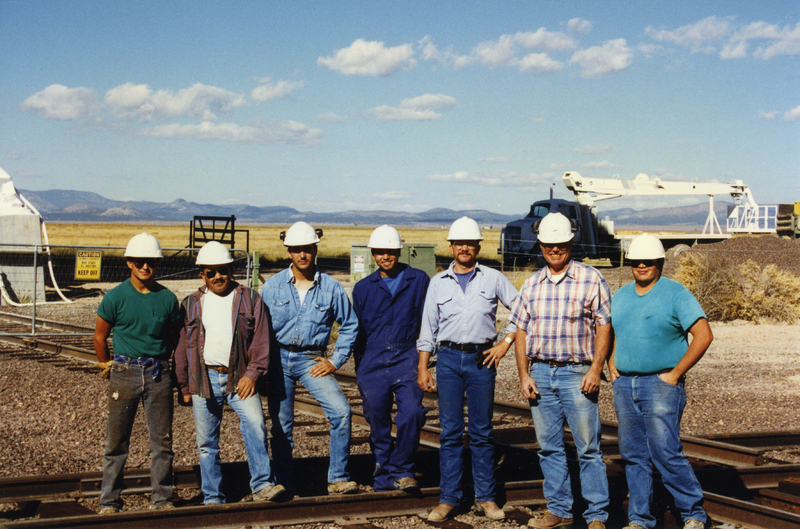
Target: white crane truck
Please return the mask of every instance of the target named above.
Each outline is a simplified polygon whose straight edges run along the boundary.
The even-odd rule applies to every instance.
[[[535,224],[549,212],[560,212],[571,220],[576,230],[573,249],[574,258],[597,265],[609,265],[621,263],[622,256],[634,234],[619,234],[614,232],[614,223],[610,219],[598,220],[595,202],[625,196],[707,195],[709,199],[709,213],[702,233],[657,233],[666,250],[681,245],[690,246],[699,242],[720,242],[735,233],[775,233],[777,206],[758,206],[748,186],[737,180],[730,183],[667,181],[640,173],[632,180],[622,180],[618,177],[608,178],[582,177],[578,172],[565,172],[561,180],[575,196],[574,201],[553,198],[552,187],[550,199],[535,202],[525,218],[508,223],[501,232],[501,246],[498,250],[505,264],[516,266],[535,259],[542,264],[535,231]],[[722,232],[714,210],[714,195],[731,195],[735,203],[727,219],[726,233]]]

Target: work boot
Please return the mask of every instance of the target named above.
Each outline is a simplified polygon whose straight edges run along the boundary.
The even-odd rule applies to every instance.
[[[267,485],[261,489],[253,493],[253,502],[267,501],[271,501],[285,492],[287,491],[284,486],[280,484],[274,485]]]
[[[603,521],[598,520],[594,520],[588,523],[587,529],[606,529],[606,527]]]
[[[174,509],[175,505],[169,500],[165,500],[152,503],[149,508],[151,510],[155,510]]]
[[[120,511],[119,507],[113,506],[103,506],[100,511],[99,514],[104,515],[119,513]]]
[[[531,518],[528,522],[528,526],[539,529],[547,529],[569,525],[573,523],[573,518],[563,518],[552,513],[549,510],[545,512],[544,516],[536,518]]]
[[[327,490],[329,494],[347,494],[354,493],[358,491],[358,486],[356,482],[352,481],[347,481],[344,480],[331,483],[327,486]]]
[[[623,529],[645,529],[644,527],[637,523],[630,523],[630,524],[624,527]]]
[[[443,503],[439,503],[430,513],[421,513],[419,516],[424,519],[431,522],[440,522],[445,520],[449,518],[451,514],[455,507],[451,505]]]
[[[494,501],[478,502],[476,500],[475,505],[476,512],[484,514],[487,517],[493,520],[499,521],[505,519],[505,512],[497,506],[497,505]]]
[[[404,477],[397,480],[393,483],[394,488],[398,490],[406,491],[419,488],[418,482],[412,477]]]
[[[705,525],[705,523],[694,519],[688,519],[684,524],[683,529],[704,529]]]

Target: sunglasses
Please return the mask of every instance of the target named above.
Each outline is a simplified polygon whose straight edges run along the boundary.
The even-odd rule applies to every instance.
[[[634,260],[636,261],[631,261],[631,266],[634,268],[638,267],[642,265],[649,268],[655,266],[657,262],[657,260]]]
[[[147,267],[153,268],[157,267],[159,263],[159,259],[155,258],[136,258],[134,259],[129,259],[129,261],[133,263],[137,269],[142,269],[146,263]]]
[[[226,267],[222,267],[217,269],[206,269],[202,271],[203,275],[209,279],[213,279],[219,273],[220,276],[230,276],[230,269]]]

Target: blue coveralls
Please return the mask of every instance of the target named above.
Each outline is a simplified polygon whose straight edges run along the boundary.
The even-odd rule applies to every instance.
[[[404,477],[414,477],[413,464],[414,452],[418,446],[420,431],[425,421],[425,410],[422,405],[423,392],[417,385],[418,354],[416,346],[425,296],[430,279],[424,272],[411,267],[406,267],[394,297],[377,271],[358,282],[352,292],[354,309],[361,325],[355,348],[356,363],[357,383],[362,396],[364,415],[370,426],[370,439],[375,458],[374,487],[376,491],[394,490],[394,482]],[[395,421],[397,427],[396,442],[392,442],[391,431],[392,423],[391,416],[393,396],[397,405]]]

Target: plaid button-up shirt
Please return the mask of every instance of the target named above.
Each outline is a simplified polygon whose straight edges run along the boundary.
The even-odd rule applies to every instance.
[[[572,260],[558,281],[553,283],[549,269],[545,267],[530,276],[523,285],[518,298],[511,308],[511,322],[527,332],[527,351],[529,357],[545,360],[580,362],[593,360],[596,327],[610,323],[610,290],[603,276],[593,267]]]

